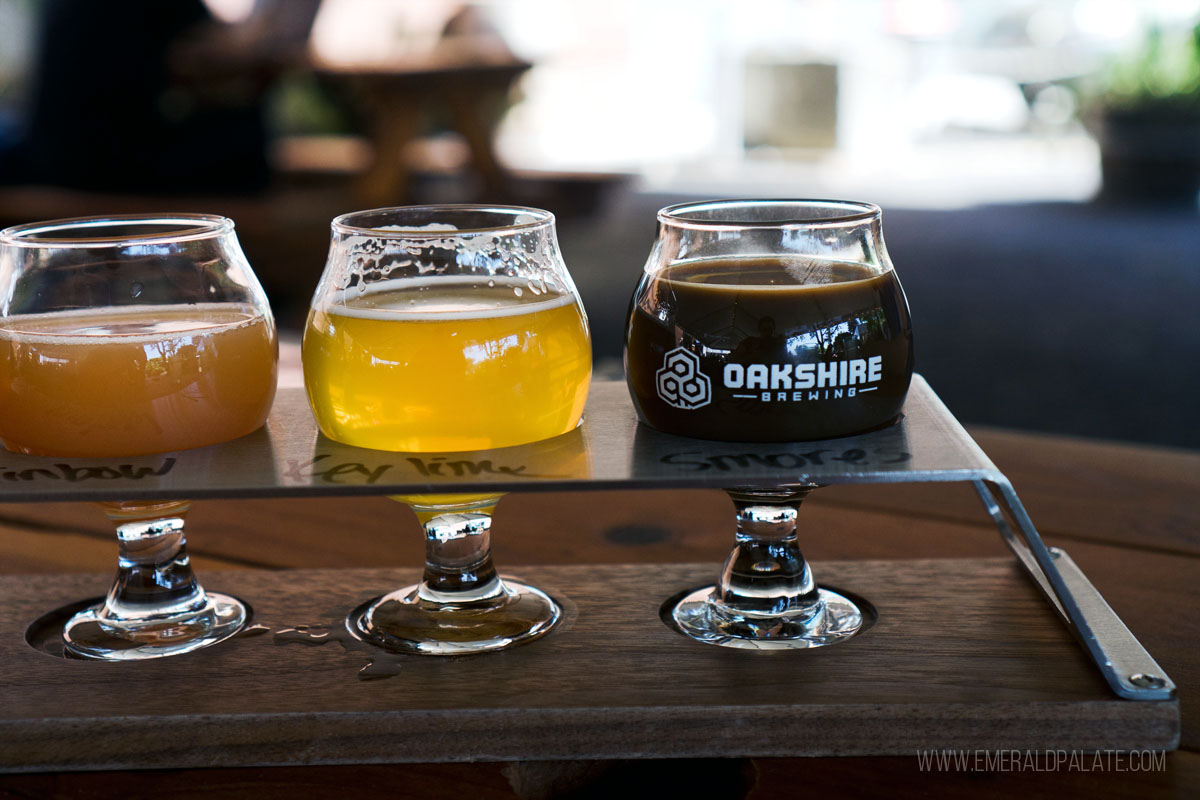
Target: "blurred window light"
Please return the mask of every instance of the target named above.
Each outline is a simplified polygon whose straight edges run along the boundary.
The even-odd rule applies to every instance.
[[[417,2],[398,2],[394,0],[323,0],[314,22],[310,40],[310,51],[317,62],[332,65],[364,65],[393,63],[430,55],[435,48],[442,30],[448,20],[464,4],[450,0],[421,0]]]
[[[0,151],[23,138],[26,124],[27,109],[32,91],[32,70],[35,34],[34,16],[27,3],[16,0],[0,0]]]
[[[23,3],[12,0],[0,0],[0,89],[9,76],[27,69],[28,62],[32,55],[32,43],[34,32],[34,23],[33,16]]]
[[[501,34],[515,51],[536,63],[522,84],[522,101],[510,111],[499,131],[498,150],[508,163],[541,169],[632,170],[656,162],[678,162],[714,151],[720,114],[740,113],[740,102],[732,109],[720,108],[723,71],[741,67],[724,63],[723,21],[732,13],[732,6],[720,0],[659,0],[655,2],[616,0],[604,4],[552,3],[541,0],[524,0],[490,7]]]
[[[1060,128],[1068,126],[1075,118],[1078,108],[1078,103],[1075,93],[1061,85],[1053,84],[1042,88],[1037,92],[1031,104],[1031,112],[1034,118],[1044,125],[1054,128]]]
[[[257,0],[203,0],[204,4],[215,18],[223,22],[230,23],[240,22],[248,19],[253,11]]]
[[[1036,47],[1048,48],[1057,46],[1069,37],[1073,26],[1072,19],[1069,7],[1061,4],[1049,4],[1036,9],[1030,14],[1025,27],[1029,42]]]
[[[895,35],[917,38],[936,38],[945,37],[955,31],[960,22],[959,5],[952,0],[891,0],[887,4],[886,16],[888,32]]]
[[[1082,197],[1092,190],[1098,173],[1094,144],[1081,126],[1077,84],[1138,40],[1149,23],[1180,24],[1200,18],[1200,0],[818,0],[610,0],[601,4],[554,0],[481,0],[471,4],[491,21],[515,56],[532,62],[498,128],[496,148],[503,163],[520,170],[636,172],[698,183],[707,177],[756,175],[808,185],[888,182],[966,198],[986,180],[1004,197]],[[309,41],[314,64],[410,69],[436,58],[442,28],[463,4],[455,0],[323,0]],[[252,13],[262,4],[289,0],[206,0],[223,19]],[[1003,151],[1004,170],[989,167]]]
[[[1078,30],[1086,36],[1102,40],[1117,41],[1127,40],[1140,32],[1142,23],[1139,5],[1128,0],[1079,0],[1074,7],[1073,19]]]
[[[1022,130],[1029,121],[1029,107],[1017,85],[1010,80],[998,76],[963,74],[941,74],[929,76],[916,85],[910,95],[910,113],[919,132],[926,135],[937,134],[953,129],[986,132],[1014,132]]]

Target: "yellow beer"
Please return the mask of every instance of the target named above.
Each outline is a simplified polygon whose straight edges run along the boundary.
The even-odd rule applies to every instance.
[[[156,453],[210,445],[245,435],[264,425],[275,393],[277,346],[274,323],[250,306],[216,303],[98,308],[12,316],[0,319],[0,439],[8,449],[40,456],[110,457]]]
[[[346,290],[311,312],[303,339],[303,360],[307,393],[321,432],[334,440],[358,446],[393,451],[457,451],[509,446],[550,438],[573,429],[582,417],[591,371],[590,342],[582,310],[572,295],[541,289],[527,281],[471,276],[455,276],[429,280],[390,281]]]

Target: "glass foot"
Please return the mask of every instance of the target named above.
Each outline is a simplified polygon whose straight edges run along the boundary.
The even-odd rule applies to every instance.
[[[844,641],[860,631],[864,623],[863,613],[856,604],[841,594],[825,589],[818,589],[819,600],[795,615],[741,613],[717,601],[718,586],[708,586],[687,594],[671,609],[671,619],[679,631],[696,640],[725,647],[765,650],[772,649],[808,649]]]
[[[466,655],[504,649],[538,638],[551,630],[562,617],[561,608],[544,591],[520,582],[506,579],[500,583],[500,591],[486,598],[466,602],[442,601],[422,597],[420,585],[413,585],[373,600],[352,611],[345,622],[352,635],[362,640],[395,652],[445,656]]]
[[[113,625],[102,616],[106,605],[102,603],[78,613],[67,622],[62,634],[64,647],[69,654],[87,659],[126,661],[150,659],[182,654],[214,644],[234,636],[244,627],[249,615],[244,604],[231,596],[208,592],[208,606],[198,612],[191,611],[181,619],[179,615],[156,620],[139,619],[136,628],[124,629]]]

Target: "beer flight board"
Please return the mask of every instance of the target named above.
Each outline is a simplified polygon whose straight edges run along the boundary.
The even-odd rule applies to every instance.
[[[508,492],[583,489],[767,486],[794,483],[818,484],[997,479],[1001,474],[941,402],[919,374],[913,380],[901,421],[883,430],[834,440],[791,443],[732,443],[677,437],[640,425],[623,382],[594,382],[583,421],[577,430],[542,442],[494,450],[448,453],[398,453],[365,449],[336,443],[319,434],[302,389],[280,389],[266,427],[248,436],[213,446],[151,456],[102,459],[35,457],[0,451],[0,502],[71,500],[295,496],[337,494],[380,494],[489,489]]]
[[[336,633],[355,604],[418,578],[416,569],[236,571],[204,574],[206,587],[240,596],[255,609],[247,635],[184,656],[131,665],[61,659],[50,643],[64,621],[61,602],[103,594],[110,575],[0,576],[0,729],[0,772],[472,760],[911,754],[915,748],[1173,749],[1179,742],[1179,707],[1172,684],[1063,551],[1045,549],[1021,511],[1013,517],[1037,558],[992,514],[1018,558],[829,562],[815,565],[821,580],[868,600],[879,615],[865,634],[832,648],[767,655],[704,645],[680,636],[659,620],[660,605],[669,593],[711,581],[716,564],[503,566],[565,601],[565,624],[539,641],[496,655],[447,659],[389,655]],[[1008,483],[920,377],[915,376],[900,423],[863,436],[792,444],[725,443],[675,437],[639,426],[624,383],[594,383],[583,425],[572,433],[534,445],[474,453],[392,453],[342,446],[319,436],[301,389],[280,391],[266,429],[214,447],[143,458],[98,461],[4,455],[0,462],[0,501],[291,496],[494,489],[498,491],[937,481],[991,484],[1011,515],[1020,507]],[[1128,682],[1141,673],[1165,676],[1154,692]]]

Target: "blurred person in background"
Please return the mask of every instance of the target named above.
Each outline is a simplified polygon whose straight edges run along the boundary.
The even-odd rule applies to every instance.
[[[264,188],[268,179],[268,134],[265,119],[265,95],[281,70],[303,53],[319,0],[257,0],[248,18],[236,24],[219,23],[201,0],[45,0],[35,5],[38,17],[29,108],[21,136],[0,153],[0,183],[49,185],[68,188],[137,193],[253,192]]]

